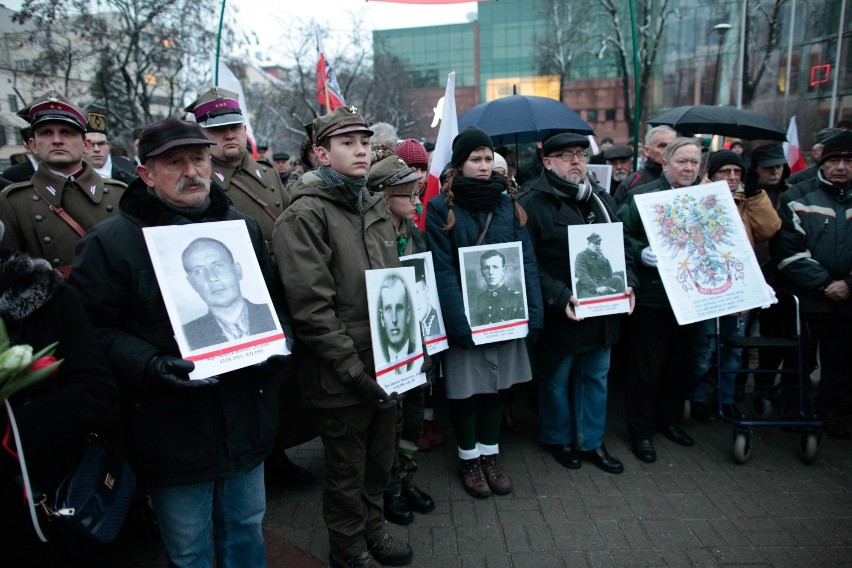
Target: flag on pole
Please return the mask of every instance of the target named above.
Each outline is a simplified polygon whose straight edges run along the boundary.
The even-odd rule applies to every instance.
[[[316,33],[318,59],[316,76],[318,101],[321,106],[326,107],[326,111],[330,112],[338,108],[346,105],[333,68],[326,57],[320,31],[317,28]]]
[[[787,142],[783,142],[783,148],[786,159],[792,174],[807,168],[800,148],[797,129],[796,116],[791,117],[787,133]]]
[[[247,137],[252,149],[253,157],[258,158],[255,140],[248,112],[246,98],[243,90],[239,81],[235,75],[220,58],[218,65],[218,84],[217,86],[234,92],[238,94],[238,100],[244,121],[245,121]],[[216,58],[215,53],[211,53],[212,67],[216,68]]]
[[[452,143],[458,132],[458,124],[454,94],[455,78],[455,72],[450,72],[448,76],[445,93],[442,99],[443,104],[435,108],[436,118],[440,119],[440,124],[434,150],[432,155],[426,189],[422,200],[423,206],[423,212],[418,221],[418,225],[421,229],[425,229],[425,221],[428,210],[428,201],[440,192],[440,176],[445,165],[451,160],[452,152]]]

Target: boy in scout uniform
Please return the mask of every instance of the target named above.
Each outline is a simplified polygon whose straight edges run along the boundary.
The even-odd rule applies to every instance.
[[[119,200],[126,186],[120,181],[103,179],[83,158],[91,143],[85,139],[87,117],[66,98],[52,90],[16,114],[31,123],[32,137],[27,142],[30,151],[39,157],[40,165],[29,181],[9,185],[0,195],[0,218],[7,228],[1,245],[47,260],[67,278],[77,242],[87,230],[97,223],[117,213]]]
[[[271,240],[274,222],[289,204],[289,198],[273,165],[265,160],[255,161],[247,151],[247,139],[246,126],[236,93],[217,87],[213,87],[203,93],[184,110],[194,114],[197,123],[205,129],[205,134],[217,144],[211,147],[213,166],[212,181],[224,189],[238,211],[253,217],[258,223],[268,244]]]
[[[370,139],[372,132],[357,107],[340,107],[306,126],[319,160],[319,167],[299,178],[291,190],[291,204],[274,226],[273,246],[292,319],[295,339],[294,356],[305,404],[315,409],[325,450],[326,486],[323,498],[323,514],[329,534],[331,567],[355,567],[373,565],[373,558],[384,565],[401,566],[409,563],[413,555],[410,545],[395,541],[385,530],[383,514],[383,493],[394,460],[397,398],[377,384],[371,338],[365,270],[400,266],[396,237],[384,196],[372,193],[366,188],[371,156]]]

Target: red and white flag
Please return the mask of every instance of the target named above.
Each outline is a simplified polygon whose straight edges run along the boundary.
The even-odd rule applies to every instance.
[[[320,31],[317,29],[316,34],[318,59],[316,77],[318,102],[321,106],[326,107],[326,112],[331,112],[336,109],[346,105],[333,68],[331,64],[326,57]]]
[[[802,170],[807,167],[800,148],[797,129],[796,116],[791,117],[787,133],[787,142],[783,142],[783,148],[786,159],[792,174]]]
[[[425,221],[428,210],[428,201],[440,192],[440,176],[446,164],[451,161],[453,140],[458,135],[458,122],[454,95],[455,85],[455,72],[450,72],[448,76],[445,94],[435,109],[436,119],[440,119],[439,130],[431,160],[426,189],[422,200],[423,206],[423,211],[418,221],[418,226],[425,231]]]

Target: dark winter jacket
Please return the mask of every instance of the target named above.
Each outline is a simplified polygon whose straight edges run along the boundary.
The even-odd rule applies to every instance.
[[[224,375],[217,386],[179,390],[153,387],[143,380],[146,365],[155,354],[180,356],[175,337],[142,233],[144,227],[191,224],[192,220],[168,208],[148,191],[142,180],[136,180],[122,196],[120,215],[92,228],[78,245],[70,283],[82,298],[112,368],[124,388],[125,415],[135,447],[137,471],[146,482],[155,485],[177,485],[232,478],[239,469],[247,471],[261,463],[272,449],[278,426],[278,377],[250,378],[237,371]],[[289,321],[283,308],[282,291],[261,233],[255,221],[234,209],[222,190],[214,185],[210,193],[211,202],[201,222],[244,220],[265,281],[285,333],[290,336]]]
[[[616,204],[618,208],[626,201],[631,190],[638,187],[655,181],[662,176],[662,165],[647,158],[642,169],[632,173],[619,184],[618,188],[611,189]]]
[[[371,374],[375,373],[370,330],[365,270],[400,267],[394,230],[384,194],[364,190],[361,214],[356,208],[354,194],[344,186],[328,187],[315,173],[307,172],[290,190],[291,204],[276,223],[273,232],[273,246],[292,317],[296,340],[294,359],[301,382],[303,400],[307,406],[327,408],[352,406],[365,403],[363,397],[350,386],[351,381],[365,371]]]
[[[90,433],[104,433],[118,397],[117,386],[88,318],[75,292],[63,284],[61,276],[43,260],[37,260],[22,253],[2,249],[0,253],[0,316],[6,324],[12,344],[31,345],[34,353],[53,343],[59,342],[53,357],[63,360],[56,374],[17,393],[10,398],[21,436],[31,481],[41,491],[51,496],[61,480],[71,472],[81,456]],[[0,510],[4,511],[4,529],[0,534],[0,543],[7,552],[4,556],[9,565],[20,565],[6,555],[29,550],[27,541],[36,542],[24,502],[23,491],[13,479],[21,474],[17,461],[0,448]],[[0,404],[0,438],[4,437],[7,427],[6,411]],[[27,565],[38,565],[38,561],[29,555]]]
[[[770,243],[773,262],[777,265],[783,279],[800,298],[802,310],[806,312],[840,312],[852,316],[852,298],[839,302],[831,300],[824,295],[823,289],[834,280],[844,280],[852,290],[852,187],[841,190],[826,180],[820,173],[817,177],[792,187],[781,195],[778,211],[782,221],[781,230]]]
[[[465,315],[460,276],[458,249],[475,245],[486,223],[487,213],[469,212],[457,205],[453,206],[455,225],[448,233],[445,229],[449,209],[444,195],[440,194],[430,199],[426,223],[426,236],[429,249],[432,253],[436,275],[436,282],[448,337],[456,340],[472,336],[471,328]],[[504,194],[500,199],[482,245],[502,243],[521,242],[522,247],[527,304],[530,330],[541,330],[544,324],[541,291],[536,259],[529,233],[526,228],[520,225],[515,214],[514,202]]]
[[[586,216],[580,213],[575,200],[559,196],[549,184],[547,177],[544,173],[519,200],[529,217],[527,225],[537,257],[545,311],[545,327],[540,339],[543,347],[550,344],[566,353],[579,353],[614,344],[619,338],[619,316],[607,316],[587,318],[579,322],[568,320],[565,311],[570,297],[577,294],[571,289],[569,260],[575,253],[569,250],[567,226],[587,224]],[[599,187],[593,185],[593,193],[588,202],[589,210],[595,213],[594,223],[618,222],[613,198]],[[625,243],[625,257],[627,269],[627,286],[636,286],[632,257]]]
[[[630,254],[635,260],[635,272],[639,283],[636,298],[636,305],[658,308],[669,306],[668,299],[657,267],[649,267],[641,262],[641,251],[650,245],[634,199],[635,195],[657,192],[673,189],[665,176],[661,176],[656,181],[636,187],[630,191],[628,200],[618,209],[618,215],[624,225],[626,254]]]

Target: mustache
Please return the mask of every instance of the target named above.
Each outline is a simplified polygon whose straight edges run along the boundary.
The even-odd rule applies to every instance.
[[[203,187],[208,190],[210,189],[210,180],[204,178],[200,176],[194,176],[190,177],[184,177],[179,180],[175,188],[177,193],[182,193],[187,185],[198,185]]]

